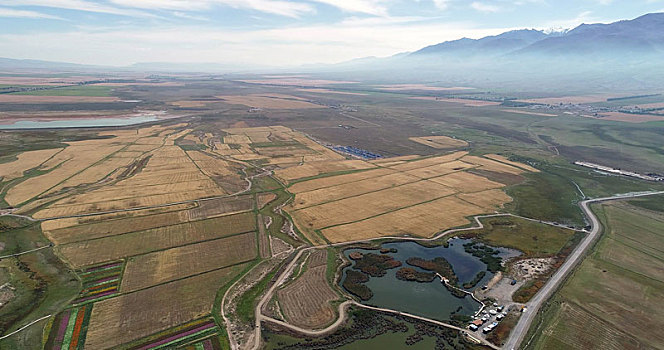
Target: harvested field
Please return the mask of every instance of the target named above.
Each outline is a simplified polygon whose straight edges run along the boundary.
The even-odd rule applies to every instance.
[[[62,219],[43,222],[42,227],[50,240],[57,244],[63,244],[121,234],[169,226],[235,213],[251,210],[253,206],[250,196],[226,198],[200,202],[199,206],[186,210],[176,211],[178,206],[171,207],[172,211],[159,214],[115,219],[111,217],[104,220],[100,219],[89,224],[80,224],[83,218]],[[50,224],[62,220],[72,221],[70,225],[62,228],[52,228],[59,224]]]
[[[463,193],[456,196],[465,201],[485,209],[487,211],[491,211],[504,204],[512,201],[512,198],[507,195],[503,190],[499,189],[493,189],[485,191],[472,193]]]
[[[181,101],[176,101],[168,102],[168,104],[178,107],[183,108],[199,108],[207,106],[207,103],[213,101],[199,101],[183,100],[179,100]]]
[[[74,175],[122,148],[123,146],[112,145],[101,143],[96,140],[88,141],[73,142],[61,152],[57,154],[43,165],[40,169],[47,170],[51,170],[49,173],[31,178],[9,189],[5,198],[9,204],[15,206],[37,196],[64,181]]]
[[[530,172],[535,172],[535,173],[539,172],[539,170],[533,167],[526,164],[512,161],[503,156],[495,154],[486,154],[488,155],[484,155],[484,157],[503,163],[516,167],[517,167]]]
[[[337,91],[328,89],[316,88],[309,88],[307,89],[298,89],[298,91],[307,92],[326,94],[331,94],[352,95],[365,96],[368,94],[362,93],[353,92],[341,91]]]
[[[492,106],[496,106],[501,104],[501,102],[488,101],[468,99],[454,98],[425,97],[410,97],[410,99],[422,100],[442,102],[449,103],[462,104],[467,107],[477,107]]]
[[[596,119],[615,121],[625,122],[632,123],[642,123],[656,121],[660,121],[664,120],[664,116],[660,116],[641,114],[633,114],[617,112],[605,112],[599,117]]]
[[[42,221],[41,226],[44,232],[80,225],[98,223],[108,220],[119,219],[143,216],[152,215],[167,212],[173,212],[195,207],[195,203],[187,203],[185,204],[181,204],[163,207],[131,211],[81,217],[58,219]]]
[[[461,161],[450,161],[452,162],[443,163],[421,168],[409,170],[404,172],[404,173],[424,179],[432,178],[438,176],[474,168],[477,166],[472,164]]]
[[[359,170],[367,169],[375,167],[373,164],[359,160],[342,160],[338,161],[314,162],[275,171],[275,175],[287,183],[292,182],[293,180],[320,175],[320,174],[333,172]]]
[[[146,165],[135,175],[111,185],[85,193],[71,196],[55,203],[48,208],[36,214],[39,218],[67,216],[80,214],[164,204],[224,195],[228,193],[200,170],[181,148],[174,146],[164,146],[153,152]],[[200,161],[201,167],[211,174],[217,174],[214,178],[226,176],[239,179],[241,175],[227,173],[225,169],[226,162],[222,160],[217,160],[204,154],[195,154],[197,159],[208,159]]]
[[[137,255],[203,241],[256,230],[255,219],[253,213],[243,213],[241,214],[233,215],[157,228],[144,231],[139,231],[80,242],[57,246],[56,250],[75,267],[80,267]]]
[[[346,183],[334,186],[326,187],[307,192],[299,192],[291,207],[296,210],[323,203],[372,192],[388,188],[418,181],[419,178],[402,173],[398,173],[377,177],[371,178],[354,182]]]
[[[185,192],[181,192],[162,194],[144,197],[141,196],[123,199],[102,201],[98,202],[75,205],[64,205],[51,207],[40,211],[33,216],[36,218],[42,219],[49,218],[55,218],[85,214],[91,214],[109,211],[136,208],[141,208],[171,203],[179,203],[214,196],[222,195],[225,193],[216,187],[202,188]],[[152,188],[156,190],[162,186],[153,186]]]
[[[470,222],[465,217],[485,213],[484,209],[461,200],[455,197],[446,197],[440,199],[384,214],[364,220],[348,224],[333,227],[322,230],[322,234],[330,241],[334,243],[389,236],[408,236],[431,237],[435,234],[446,229],[463,225]]]
[[[222,99],[227,103],[232,104],[239,104],[254,108],[277,109],[303,109],[326,108],[325,106],[314,104],[293,96],[285,97],[278,97],[262,94],[254,94],[250,95],[226,96],[217,96]]]
[[[246,264],[222,269],[128,294],[98,302],[94,306],[90,320],[85,344],[87,349],[106,349],[141,338],[165,329],[180,325],[210,313],[218,290],[230,281],[245,268]]]
[[[254,232],[249,233],[169,249],[138,256],[128,260],[121,286],[121,292],[125,293],[190,276],[222,267],[238,264],[256,258],[257,252],[256,236]]]
[[[278,85],[289,86],[309,86],[313,87],[323,85],[348,84],[353,84],[358,82],[352,81],[324,80],[320,79],[312,79],[293,77],[279,77],[279,78],[259,80],[239,80],[239,81],[252,84]]]
[[[324,249],[315,251],[309,258],[307,264],[307,270],[296,280],[277,292],[277,296],[284,315],[287,321],[295,325],[309,329],[321,328],[334,321],[336,314],[334,308],[330,303],[338,298],[337,294],[332,289],[327,282],[326,275],[327,268],[326,264],[327,260],[327,251]]]
[[[462,158],[463,161],[473,164],[480,165],[480,170],[486,170],[495,172],[504,173],[515,175],[521,174],[525,172],[524,170],[489,159],[475,156],[467,156]]]
[[[11,162],[0,164],[0,178],[4,181],[8,181],[17,178],[22,177],[24,172],[39,166],[62,149],[63,148],[56,148],[54,149],[50,149],[31,151],[24,152],[17,155],[17,159]]]
[[[179,224],[188,221],[187,215],[186,211],[179,211],[134,218],[126,218],[115,220],[107,220],[96,223],[62,228],[44,232],[51,241],[58,245],[110,236],[168,226]],[[70,220],[78,221],[75,218]],[[62,219],[66,221],[71,219]]]
[[[556,117],[559,115],[554,114],[544,113],[527,110],[508,109],[504,109],[503,112],[513,113],[520,114],[537,116],[548,117]]]
[[[104,179],[121,168],[125,168],[131,164],[134,160],[133,158],[125,158],[112,156],[88,168],[66,180],[45,193],[52,193],[85,184],[97,183],[103,179]]]
[[[619,329],[594,316],[578,306],[568,303],[563,303],[555,317],[543,331],[547,338],[548,344],[544,349],[562,348],[569,349],[586,349],[591,348],[611,350],[634,349],[640,348],[639,343],[631,336],[623,332]]]
[[[294,219],[300,223],[300,229],[317,229],[360,220],[387,212],[450,195],[455,193],[454,189],[428,181],[420,181],[400,186],[386,189],[315,206],[290,212]]]
[[[405,156],[400,156],[385,158],[378,159],[369,161],[370,163],[382,165],[387,163],[402,162],[413,160],[414,160],[421,157],[418,155],[407,155]]]
[[[116,97],[105,97],[83,96],[47,96],[29,95],[7,94],[0,94],[0,103],[27,103],[31,104],[52,103],[102,103],[117,102],[121,100]]]
[[[406,163],[400,164],[388,168],[400,171],[404,171],[422,168],[435,165],[447,163],[452,161],[457,160],[468,154],[467,152],[456,152],[448,154],[441,156],[431,157],[410,161]]]
[[[430,136],[428,137],[413,137],[409,138],[410,140],[433,148],[440,149],[454,148],[465,147],[469,144],[465,141],[453,138],[446,136]]]
[[[216,158],[199,151],[190,151],[186,153],[193,159],[195,163],[201,170],[204,174],[211,177],[218,176],[226,176],[236,174],[235,167],[232,166],[227,162],[221,159]]]
[[[205,219],[228,214],[253,210],[253,202],[249,196],[240,196],[238,197],[221,198],[203,201],[200,201],[198,207],[189,210],[189,216],[191,220],[196,220]]]
[[[548,104],[552,105],[559,104],[585,104],[601,102],[606,102],[610,98],[614,98],[627,97],[623,94],[589,94],[591,95],[572,96],[558,97],[540,98],[517,100],[517,102],[540,104]]]
[[[421,84],[395,84],[391,85],[378,85],[378,90],[399,91],[417,90],[428,91],[450,91],[469,90],[473,90],[476,88],[468,87],[444,87],[432,86]]]
[[[430,181],[438,183],[455,189],[463,193],[476,192],[491,189],[504,187],[504,185],[497,182],[491,181],[484,177],[472,174],[468,172],[456,172],[450,174],[429,179]]]
[[[537,170],[524,164],[512,162],[500,156],[492,155],[495,159],[521,167],[519,168],[494,160],[467,155],[467,152],[456,152],[445,155],[412,160],[389,166],[355,173],[325,177],[299,182],[289,187],[289,191],[295,194],[295,200],[286,208],[298,227],[310,239],[317,241],[316,230],[320,230],[329,241],[336,242],[386,236],[413,235],[428,237],[442,230],[468,223],[465,217],[490,212],[512,200],[501,190],[505,185],[477,174],[467,172],[480,169],[516,176],[528,170]]]
[[[255,152],[263,156],[270,157],[285,157],[302,156],[316,154],[316,152],[308,148],[303,147],[291,146],[284,147],[267,147],[263,148],[255,149]]]

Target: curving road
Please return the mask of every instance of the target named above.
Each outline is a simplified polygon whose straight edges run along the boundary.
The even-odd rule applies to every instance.
[[[586,252],[599,235],[602,230],[601,224],[596,216],[590,208],[590,204],[607,201],[640,197],[664,194],[664,191],[624,194],[608,197],[588,200],[580,202],[580,206],[586,216],[590,221],[591,229],[586,237],[575,249],[570,255],[565,262],[547,282],[543,288],[526,304],[527,310],[523,313],[514,329],[512,331],[508,340],[503,348],[511,350],[516,349],[520,346],[532,323],[537,313],[543,304],[560,285],[569,272],[582,260]]]

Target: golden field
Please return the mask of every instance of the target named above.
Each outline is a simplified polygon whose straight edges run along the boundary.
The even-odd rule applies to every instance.
[[[289,191],[295,194],[295,200],[286,208],[298,227],[311,242],[324,243],[323,239],[335,243],[387,236],[415,236],[428,237],[442,230],[468,223],[467,217],[484,213],[491,213],[512,199],[503,192],[503,184],[466,171],[473,169],[487,170],[509,174],[517,174],[538,170],[527,165],[510,161],[502,156],[492,155],[485,157],[469,156],[467,152],[454,152],[447,155],[377,162],[380,168],[298,182],[289,187]]]
[[[444,149],[464,147],[468,146],[468,143],[465,141],[445,136],[430,136],[426,137],[413,137],[409,138],[410,140],[433,148],[440,149]]]
[[[59,147],[54,149],[50,149],[33,151],[24,152],[18,155],[16,160],[8,163],[3,163],[0,167],[0,178],[4,181],[8,181],[13,179],[22,177],[24,172],[37,167],[62,150]]]
[[[97,349],[107,349],[144,337],[165,329],[176,326],[201,317],[210,314],[218,290],[228,283],[244,269],[247,265],[238,265],[209,272],[199,275],[112,298],[95,303],[90,320],[85,343],[86,348]]]
[[[256,236],[254,232],[249,233],[169,249],[146,254],[128,259],[121,286],[121,292],[129,292],[155,285],[198,274],[222,267],[233,265],[255,259],[257,254],[256,243]]]

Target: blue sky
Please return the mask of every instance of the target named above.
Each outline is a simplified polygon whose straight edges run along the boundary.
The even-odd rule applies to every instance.
[[[25,58],[119,66],[140,62],[206,62],[258,65],[295,65],[309,63],[330,63],[368,56],[386,56],[461,37],[477,38],[513,29],[530,28],[542,29],[571,28],[582,23],[607,22],[634,18],[646,13],[664,11],[664,0],[368,0],[61,0],[0,0],[0,57]]]

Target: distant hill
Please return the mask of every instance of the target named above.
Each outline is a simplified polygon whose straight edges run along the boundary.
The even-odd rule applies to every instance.
[[[337,78],[344,78],[342,74],[355,74],[358,79],[372,80],[377,82],[389,79],[396,81],[445,82],[481,87],[521,89],[525,90],[578,89],[644,90],[653,89],[664,89],[664,13],[652,13],[634,19],[605,24],[583,24],[570,30],[550,33],[532,29],[516,30],[479,39],[462,39],[435,44],[410,53],[396,55],[385,58],[372,58],[360,59],[339,64],[316,67],[322,72],[337,74]]]
[[[501,54],[524,48],[532,44],[547,38],[551,36],[541,31],[530,29],[524,29],[507,32],[496,36],[491,36],[479,39],[474,39],[464,38],[457,40],[444,42],[426,47],[410,54],[410,56],[437,55],[444,55],[448,56],[452,55],[464,57],[480,55],[492,55]]]
[[[664,54],[664,13],[651,13],[632,20],[628,20],[607,24],[583,24],[571,30],[565,32],[548,34],[541,31],[530,29],[511,31],[495,36],[491,36],[479,39],[470,39],[466,38],[432,45],[411,53],[408,57],[415,58],[426,56],[430,57],[465,58],[480,56],[489,56],[504,55],[508,58],[514,58],[522,55],[529,57],[536,55],[574,56],[603,55],[609,58],[639,54],[651,56]]]
[[[583,24],[559,37],[546,37],[520,50],[515,54],[551,54],[568,56],[573,55],[581,55],[596,54],[613,56],[618,55],[642,54],[649,55],[664,55],[664,13],[654,13],[642,16],[633,20],[621,21],[609,24]]]

